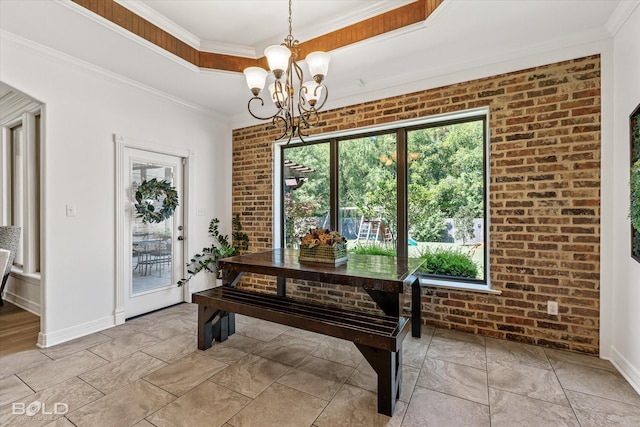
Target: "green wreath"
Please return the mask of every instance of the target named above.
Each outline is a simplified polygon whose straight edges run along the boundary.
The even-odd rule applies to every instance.
[[[160,223],[172,216],[178,204],[178,194],[175,188],[171,186],[169,182],[165,180],[159,181],[155,178],[142,182],[135,193],[137,217],[142,219],[143,223]],[[155,203],[162,201],[161,209],[156,210]]]

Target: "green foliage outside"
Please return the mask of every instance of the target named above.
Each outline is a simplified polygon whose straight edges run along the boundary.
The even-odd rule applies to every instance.
[[[288,148],[285,152],[286,159],[309,168],[314,171],[303,175],[307,180],[300,188],[284,194],[284,206],[286,247],[295,247],[301,237],[307,233],[310,228],[318,228],[322,226],[318,219],[326,217],[329,210],[329,144],[312,144],[304,146]]]
[[[475,218],[483,218],[484,157],[482,121],[473,122],[413,131],[408,134],[408,149],[410,153],[418,153],[418,160],[409,164],[408,188],[409,220],[409,235],[417,241],[439,242],[445,230],[444,218],[453,218],[457,221],[466,220],[467,224]],[[473,227],[463,227],[464,234],[456,237],[466,240],[473,236]]]
[[[389,248],[382,245],[374,244],[359,244],[354,247],[348,249],[348,252],[356,254],[375,255],[388,256],[392,257],[396,256],[396,250],[393,248]]]
[[[429,251],[424,252],[420,257],[426,260],[420,269],[420,273],[431,275],[466,278],[476,279],[478,275],[478,268],[475,263],[471,260],[470,256],[457,250],[441,250]]]
[[[418,242],[448,242],[445,218],[452,218],[456,221],[457,237],[467,244],[473,236],[473,218],[484,218],[484,130],[482,120],[429,128],[407,131],[407,143],[409,160],[407,197],[408,231],[409,237]],[[338,141],[338,194],[340,208],[356,208],[368,218],[380,218],[391,231],[395,244],[397,224],[397,163],[396,132]],[[284,158],[315,170],[303,176],[308,180],[300,187],[284,195],[285,220],[285,239],[288,245],[306,233],[308,227],[322,227],[329,211],[330,170],[328,142],[284,149]],[[356,236],[346,236],[352,240]]]

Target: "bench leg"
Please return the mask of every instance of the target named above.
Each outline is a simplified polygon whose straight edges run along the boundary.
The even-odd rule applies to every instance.
[[[230,312],[222,312],[218,321],[213,323],[213,330],[212,334],[215,341],[222,342],[226,341],[229,337],[235,333],[235,314]]]
[[[402,375],[401,355],[402,353],[401,348],[396,352],[378,349],[358,344],[356,344],[357,347],[378,375],[378,413],[390,416],[393,416],[396,401],[401,393]]]

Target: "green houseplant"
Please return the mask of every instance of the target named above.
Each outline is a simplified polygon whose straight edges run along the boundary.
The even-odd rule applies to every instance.
[[[243,251],[248,249],[248,235],[242,231],[239,213],[232,219],[232,235],[230,240],[228,235],[222,235],[219,230],[219,218],[213,218],[210,223],[208,231],[214,242],[208,247],[204,247],[200,253],[195,254],[187,264],[187,268],[188,276],[178,281],[176,285],[181,286],[187,283],[196,275],[202,271],[206,271],[210,273],[215,273],[218,279],[221,273],[218,264],[219,260],[223,258],[236,255]]]

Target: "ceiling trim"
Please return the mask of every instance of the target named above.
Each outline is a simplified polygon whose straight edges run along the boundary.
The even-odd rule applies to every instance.
[[[14,44],[19,47],[29,49],[47,59],[56,61],[61,64],[68,65],[89,71],[107,80],[119,83],[159,97],[188,109],[200,112],[221,121],[227,122],[228,118],[215,111],[150,86],[83,60],[40,44],[28,39],[0,29],[0,41]],[[43,105],[44,102],[35,100]]]
[[[605,26],[612,36],[615,36],[619,30],[637,7],[640,5],[640,1],[636,0],[629,2],[620,2],[616,8],[614,12],[609,18]]]
[[[115,0],[71,0],[73,2],[176,56],[199,67],[234,72],[241,72],[249,66],[261,66],[267,68],[266,58],[254,58],[202,51],[198,49],[138,15]],[[427,19],[444,0],[417,0],[412,3],[304,42],[298,45],[297,56],[302,57],[315,50],[330,51],[418,23]]]

